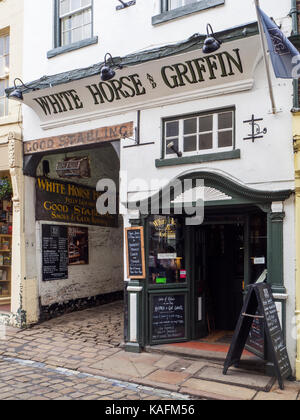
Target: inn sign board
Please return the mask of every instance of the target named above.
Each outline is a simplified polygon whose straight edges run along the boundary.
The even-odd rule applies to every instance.
[[[134,66],[129,66],[117,71],[114,80],[102,82],[99,75],[90,77],[28,93],[24,97],[24,103],[29,106],[39,115],[43,129],[58,126],[63,122],[82,121],[89,118],[96,118],[110,113],[136,109],[184,100],[188,93],[189,99],[195,99],[251,89],[253,85],[254,70],[258,62],[260,51],[259,36],[255,35],[249,38],[226,43],[215,54],[205,55],[200,48],[190,52],[148,62]]]

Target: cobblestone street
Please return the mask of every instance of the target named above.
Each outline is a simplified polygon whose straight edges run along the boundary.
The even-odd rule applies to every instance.
[[[123,341],[124,333],[124,309],[123,302],[121,301],[101,306],[67,314],[57,318],[52,319],[34,327],[32,330],[41,332],[50,330],[58,333],[67,335],[71,338],[75,339],[79,339],[82,341],[97,344],[106,344],[114,347],[119,345]]]
[[[0,359],[0,390],[1,400],[169,400],[188,399],[188,398],[171,392],[159,391],[150,388],[118,381],[110,380],[92,375],[82,374],[58,368],[51,368],[39,363]]]

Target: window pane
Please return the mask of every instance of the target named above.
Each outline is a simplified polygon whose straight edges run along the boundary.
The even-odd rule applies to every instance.
[[[4,41],[4,37],[0,37],[0,56],[3,56],[4,55],[4,51],[5,45],[4,47],[5,42]]]
[[[228,130],[230,131],[219,132],[218,135],[218,147],[228,147],[232,146],[233,142],[233,134],[232,130]]]
[[[183,1],[181,0],[169,0],[169,10],[171,10],[182,6],[183,5]]]
[[[69,13],[70,9],[70,0],[60,0],[60,16],[65,15],[63,14]]]
[[[73,11],[79,9],[81,6],[81,1],[79,0],[71,0],[71,11]]]
[[[84,39],[91,38],[92,34],[92,27],[90,23],[89,25],[85,25],[83,28],[83,37]]]
[[[175,137],[179,135],[179,121],[173,121],[175,122],[170,122],[166,124],[166,136],[169,137]]]
[[[197,147],[197,136],[189,136],[184,138],[184,152],[189,152],[196,151]]]
[[[176,154],[176,153],[172,148],[168,147],[170,144],[170,147],[173,143],[173,148],[176,150],[178,150],[179,141],[178,138],[177,139],[167,140],[166,145],[166,153],[167,155]]]
[[[184,134],[193,134],[197,132],[197,119],[195,118],[191,119],[189,119],[184,121]]]
[[[63,45],[67,45],[71,43],[72,42],[71,39],[71,31],[68,31],[64,33],[63,36]]]
[[[6,116],[5,115],[5,100],[4,98],[0,98],[0,117]]]
[[[0,97],[3,96],[5,96],[5,84],[3,80],[0,80]]]
[[[213,145],[213,137],[212,133],[207,133],[209,134],[201,134],[199,137],[199,148],[200,150],[211,149]]]
[[[71,18],[69,17],[67,17],[63,19],[62,22],[62,30],[65,31],[70,30],[71,28]]]
[[[83,19],[84,24],[92,23],[91,22],[92,18],[91,9],[89,9],[85,11],[84,10]]]
[[[80,41],[82,38],[82,28],[78,28],[72,31],[72,43]]]
[[[149,244],[149,283],[160,285],[176,283],[185,283],[187,279],[186,278],[184,252],[184,234],[183,236],[184,219],[170,216],[151,216],[149,223],[149,235],[150,239]]]
[[[213,116],[211,115],[207,116],[201,117],[199,119],[199,132],[203,132],[212,131],[213,127]]]
[[[0,56],[0,75],[4,75],[5,71],[5,61],[4,56]],[[0,95],[1,97],[1,93]]]
[[[225,112],[227,113],[222,113],[218,115],[219,125],[219,129],[221,129],[232,128],[233,124],[233,113],[231,112]]]
[[[83,13],[79,13],[72,16],[72,28],[77,28],[83,25]]]
[[[90,5],[91,5],[91,0],[81,0],[81,5],[82,7],[86,7]]]

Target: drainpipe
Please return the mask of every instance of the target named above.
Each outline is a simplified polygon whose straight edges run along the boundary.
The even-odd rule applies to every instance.
[[[300,138],[298,130],[299,125],[297,120],[300,116],[294,115],[294,121],[293,125],[294,137],[295,163],[295,168],[296,194],[295,198],[296,224],[296,251],[297,255],[296,260],[296,309],[295,317],[296,323],[295,328],[297,344],[296,369],[296,376],[297,380],[300,380],[300,339],[299,335],[300,311],[300,254],[299,256],[300,248],[300,242],[298,238],[300,233],[300,164],[299,160],[300,154]],[[290,15],[292,19],[292,27],[293,35],[299,35],[299,30],[297,0],[291,0],[291,7]],[[294,92],[294,109],[299,111],[299,84],[298,80],[293,80]]]
[[[289,14],[291,16],[292,20],[292,35],[298,35],[299,31],[298,26],[299,28],[298,19],[298,14],[299,14],[297,6],[297,0],[291,0],[291,10]],[[293,81],[293,106],[294,110],[299,110],[299,81],[295,79]]]

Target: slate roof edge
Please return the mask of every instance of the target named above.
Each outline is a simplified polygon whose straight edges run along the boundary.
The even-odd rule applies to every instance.
[[[132,66],[144,63],[195,50],[201,48],[206,37],[204,34],[196,33],[186,40],[176,43],[141,51],[142,52],[133,53],[123,57],[114,57],[113,59],[116,65],[122,64],[122,66]],[[104,62],[101,62],[88,67],[77,69],[48,76],[43,76],[39,79],[31,82],[25,83],[27,87],[23,86],[17,88],[24,94],[31,92],[33,90],[40,90],[48,88],[94,76],[99,74]],[[225,43],[239,39],[253,36],[259,34],[257,21],[233,27],[229,29],[215,33],[216,37]],[[10,94],[14,89],[14,87],[8,87],[5,91],[8,98]]]

